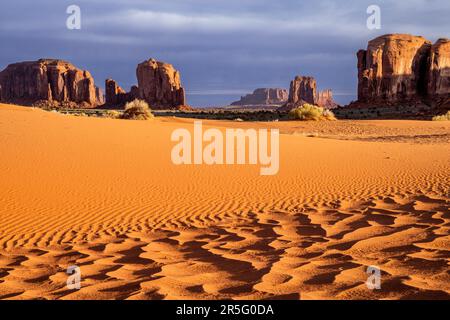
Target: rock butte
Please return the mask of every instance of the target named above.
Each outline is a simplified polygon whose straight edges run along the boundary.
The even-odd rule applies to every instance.
[[[294,80],[290,84],[289,97],[287,103],[278,110],[283,111],[288,111],[292,109],[302,105],[306,103],[328,108],[333,108],[337,106],[333,99],[332,89],[328,89],[323,91],[318,91],[316,81],[314,77],[306,76],[296,76]]]
[[[181,84],[180,73],[170,64],[157,61],[152,58],[141,63],[137,66],[136,73],[138,85],[131,87],[130,92],[125,92],[113,79],[107,79],[105,83],[106,93],[106,106],[111,107],[122,107],[125,103],[138,98],[146,101],[152,109],[180,109],[187,108],[185,96],[185,91]]]
[[[369,41],[367,49],[358,51],[357,55],[358,61],[358,98],[357,105],[396,104],[407,102],[424,102],[441,98],[450,95],[450,39],[440,39],[433,45],[423,37],[404,34],[388,34]]]

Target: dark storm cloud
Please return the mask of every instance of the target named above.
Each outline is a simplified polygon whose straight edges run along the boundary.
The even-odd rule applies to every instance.
[[[449,37],[450,23],[448,17],[450,10],[450,0],[319,1],[205,0],[115,1],[73,1],[58,0],[29,1],[17,0],[1,4],[0,19],[0,40],[3,45],[0,51],[0,68],[16,61],[36,59],[42,57],[55,57],[68,60],[80,67],[90,70],[100,85],[106,77],[112,77],[125,87],[129,87],[136,82],[134,71],[137,63],[151,57],[172,63],[181,71],[184,84],[190,92],[244,91],[263,86],[287,87],[290,79],[297,74],[315,75],[321,88],[330,87],[338,93],[354,93],[356,85],[355,52],[366,45],[367,41],[381,34],[397,32],[419,34],[434,40],[440,37]],[[66,30],[66,7],[72,4],[80,5],[82,12],[82,30]],[[382,10],[382,29],[374,31],[366,29],[367,7],[371,4],[378,4]]]

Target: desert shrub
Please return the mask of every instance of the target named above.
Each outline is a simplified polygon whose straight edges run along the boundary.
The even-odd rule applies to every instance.
[[[114,119],[119,119],[121,117],[121,113],[115,110],[110,110],[106,111],[103,115],[104,117]]]
[[[436,116],[431,119],[434,121],[450,121],[450,110],[445,114]]]
[[[136,99],[127,103],[125,106],[125,110],[121,117],[122,119],[137,120],[148,120],[154,118],[154,115],[153,115],[149,106],[145,101]]]
[[[336,120],[336,119],[332,111],[324,108],[309,104],[305,104],[301,106],[291,110],[289,114],[291,118],[298,120],[312,120],[316,121],[323,120]]]

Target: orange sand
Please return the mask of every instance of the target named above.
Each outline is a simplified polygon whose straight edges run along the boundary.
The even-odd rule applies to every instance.
[[[174,166],[170,158],[172,130],[182,127],[193,129],[193,119],[159,118],[152,121],[130,121],[69,116],[30,108],[0,105],[0,299],[44,298],[49,299],[252,299],[271,298],[308,299],[450,298],[450,160],[450,123],[417,121],[344,121],[321,123],[255,123],[203,121],[203,127],[280,128],[280,170],[277,176],[259,176],[259,166]],[[79,291],[66,289],[66,268],[77,264],[82,270],[82,287]],[[382,289],[373,291],[366,288],[366,269],[371,264],[382,269]]]

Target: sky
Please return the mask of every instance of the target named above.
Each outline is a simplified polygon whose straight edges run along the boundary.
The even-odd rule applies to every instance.
[[[450,37],[450,0],[316,0],[312,1],[284,0],[93,0],[16,0],[12,1],[0,0],[0,70],[14,62],[44,58],[57,58],[70,61],[76,66],[90,71],[99,87],[104,87],[105,78],[113,78],[126,90],[136,83],[135,69],[138,63],[151,58],[170,63],[181,73],[182,82],[187,91],[188,104],[201,106],[226,104],[259,87],[278,87],[288,89],[290,81],[297,75],[315,76],[319,89],[332,88],[337,101],[344,104],[355,98],[357,84],[356,51],[366,47],[369,40],[386,33],[408,33],[423,36],[434,42],[439,38]],[[66,27],[67,9],[71,5],[78,5],[81,11],[81,30],[71,30]],[[378,5],[381,10],[381,30],[368,30],[366,22],[369,16],[366,9],[371,5]]]

